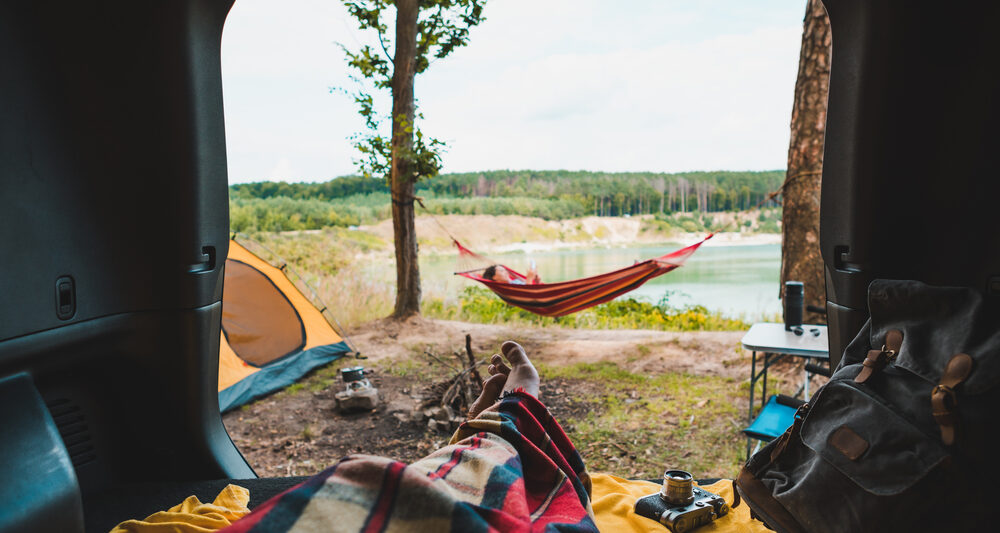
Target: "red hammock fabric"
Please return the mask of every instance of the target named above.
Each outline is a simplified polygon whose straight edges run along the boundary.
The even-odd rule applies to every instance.
[[[481,283],[491,290],[507,303],[542,316],[558,317],[577,312],[608,301],[637,288],[649,280],[669,272],[682,265],[702,244],[714,235],[710,234],[702,241],[660,257],[649,259],[615,271],[586,278],[562,282],[520,285],[492,281],[482,278],[479,274],[483,269],[455,273]],[[487,260],[456,242],[460,255],[473,256],[482,260]],[[505,266],[513,279],[526,280],[525,276]]]

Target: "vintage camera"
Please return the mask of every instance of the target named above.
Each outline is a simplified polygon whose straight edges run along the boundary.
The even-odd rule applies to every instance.
[[[711,522],[717,518],[727,514],[731,508],[722,497],[693,486],[693,479],[690,473],[680,470],[669,470],[664,473],[661,492],[640,499],[636,502],[635,512],[640,515],[657,521],[675,533],[683,533]]]

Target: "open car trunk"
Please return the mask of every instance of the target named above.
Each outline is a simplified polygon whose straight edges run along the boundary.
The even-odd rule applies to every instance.
[[[0,278],[4,287],[0,301],[0,428],[0,531],[80,531],[84,520],[103,513],[96,506],[116,503],[98,495],[127,485],[254,477],[254,473],[226,434],[219,412],[217,384],[223,269],[228,243],[228,197],[220,57],[221,32],[232,0],[115,0],[64,2],[42,0],[0,2]],[[121,507],[118,519],[128,518],[131,511]]]
[[[996,298],[1000,295],[1000,181],[996,179],[1000,113],[1000,40],[994,28],[1000,5],[984,2],[824,0],[831,20],[833,48],[822,187],[820,249],[825,263],[831,363],[836,366],[846,345],[867,319],[867,286],[873,279],[912,279],[938,286],[968,286]]]
[[[255,474],[228,437],[220,418],[217,392],[223,270],[228,244],[227,174],[219,48],[223,23],[233,0],[101,0],[78,2],[3,0],[0,9],[0,395],[0,531],[104,531],[119,521],[164,508],[193,493],[209,500],[227,480],[253,478]],[[996,66],[1000,44],[993,28],[1000,7],[982,3],[827,0],[835,35],[823,187],[821,243],[825,264],[833,362],[866,318],[866,286],[874,278],[915,278],[932,284],[969,286],[995,297],[1000,290],[1000,223],[994,155],[998,141],[1000,70]],[[298,480],[246,481],[255,504]]]

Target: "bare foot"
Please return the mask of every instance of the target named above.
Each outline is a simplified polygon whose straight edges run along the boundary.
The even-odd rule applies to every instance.
[[[506,341],[500,348],[510,365],[504,361],[504,357],[499,354],[493,354],[488,370],[490,376],[484,383],[483,390],[480,395],[473,403],[469,410],[469,418],[475,418],[484,411],[495,405],[502,393],[520,388],[533,395],[537,398],[539,394],[539,377],[536,370],[528,359],[522,347],[514,341]]]
[[[498,401],[507,378],[507,374],[491,372],[492,375],[484,382],[483,389],[480,395],[469,408],[468,418],[471,419],[478,417],[482,412],[494,405]]]
[[[491,375],[503,374],[507,377],[502,389],[505,392],[521,388],[535,397],[539,397],[539,375],[527,356],[523,348],[517,343],[513,341],[505,341],[501,347],[503,357],[499,354],[495,354],[491,359],[491,364],[488,370]]]

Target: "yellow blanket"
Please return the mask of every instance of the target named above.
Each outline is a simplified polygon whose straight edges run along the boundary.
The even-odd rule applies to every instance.
[[[224,528],[248,513],[249,492],[244,488],[234,485],[228,485],[211,504],[202,504],[194,495],[166,511],[157,512],[143,520],[129,520],[118,525],[111,533],[209,533]],[[666,529],[655,521],[637,515],[632,511],[636,500],[659,490],[659,485],[650,482],[628,480],[607,474],[592,474],[592,506],[598,528],[602,531],[620,533],[663,533]],[[720,532],[735,533],[765,533],[770,532],[763,524],[750,518],[749,507],[744,503],[725,516],[710,524],[698,529],[698,533]],[[728,502],[732,502],[733,498],[731,481],[725,480],[702,487],[721,496]]]
[[[636,500],[658,491],[660,486],[651,482],[627,480],[607,474],[592,474],[592,506],[599,531],[608,532],[663,533],[667,529],[655,521],[635,514],[633,510]],[[698,533],[720,532],[735,533],[758,533],[771,532],[762,523],[751,518],[749,508],[744,502],[739,507],[710,524],[697,529]],[[733,490],[731,481],[723,480],[703,487],[703,488],[722,497],[731,504],[733,500]]]
[[[202,504],[196,496],[190,496],[181,503],[167,510],[155,513],[143,520],[129,520],[121,523],[113,529],[111,533],[207,533],[217,531],[229,525],[250,512],[247,506],[249,502],[249,491],[245,488],[230,484],[224,488],[211,504]]]

